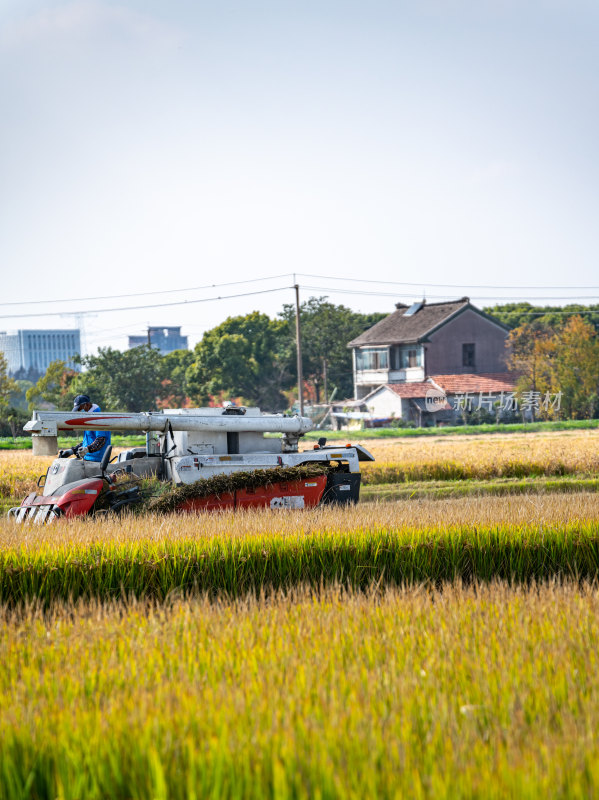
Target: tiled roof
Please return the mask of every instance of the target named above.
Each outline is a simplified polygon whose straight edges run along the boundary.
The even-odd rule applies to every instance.
[[[402,398],[422,398],[426,396],[427,391],[435,388],[431,382],[416,382],[394,383],[386,384],[386,388],[391,390]]]
[[[468,392],[472,393],[508,392],[514,391],[518,377],[511,373],[486,373],[484,374],[461,374],[439,375],[430,376],[432,381],[436,384],[447,394],[464,393]]]
[[[416,342],[426,336],[426,334],[460,310],[469,306],[469,298],[465,297],[456,301],[433,303],[425,303],[422,308],[411,316],[404,316],[409,307],[402,304],[397,304],[396,311],[377,323],[350,342],[348,346],[352,347]],[[470,306],[476,312],[478,310]]]

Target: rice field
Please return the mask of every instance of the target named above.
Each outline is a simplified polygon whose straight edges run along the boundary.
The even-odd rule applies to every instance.
[[[427,438],[420,440],[365,441],[364,445],[376,458],[375,463],[364,465],[364,483],[369,484],[393,483],[424,480],[455,480],[486,479],[498,477],[556,476],[565,475],[597,476],[599,472],[599,430],[561,432],[532,435],[524,434]]]
[[[5,798],[260,798],[414,798],[592,797],[599,787],[599,669],[599,597],[595,586],[552,583],[516,589],[499,583],[483,586],[445,586],[439,591],[404,589],[369,593],[297,590],[271,598],[213,602],[203,598],[157,606],[141,603],[59,605],[48,614],[2,612],[0,673],[1,794]]]
[[[45,473],[53,459],[49,457],[34,457],[30,452],[16,451],[1,451],[0,456],[0,498],[21,498],[35,489],[37,481],[40,475]]]
[[[376,458],[376,462],[363,464],[363,484],[368,485],[392,484],[428,480],[485,480],[504,477],[521,478],[532,476],[599,476],[599,430],[592,430],[551,432],[536,434],[509,434],[481,436],[451,436],[419,439],[363,440],[363,444]],[[53,459],[48,457],[34,457],[30,451],[1,451],[0,456],[0,500],[8,498],[21,498],[35,489],[38,477],[45,471]]]
[[[366,493],[404,485],[411,501],[376,500],[356,507],[77,519],[41,528],[0,520],[0,798],[161,798],[586,798],[599,795],[599,669],[599,495],[595,490],[572,494],[533,489],[519,496],[414,497],[413,486],[472,487],[505,481],[593,481],[599,478],[595,453],[597,431],[556,434],[366,442],[377,457]],[[21,453],[0,453],[0,496],[8,498],[25,494],[49,461]],[[453,463],[463,467],[462,479],[433,477]],[[509,464],[544,471],[506,477]]]
[[[556,457],[569,464],[578,464],[584,469],[587,464],[594,463],[599,449],[599,429],[590,430],[546,432],[535,434],[509,434],[478,436],[450,436],[428,437],[424,439],[408,440],[401,439],[365,440],[361,443],[374,455],[378,462],[405,463],[417,463],[421,461],[437,461],[454,460],[469,463],[487,463],[493,460],[523,460],[546,461]],[[360,443],[359,435],[347,441]]]
[[[503,504],[503,523],[499,514],[490,512],[488,503],[479,504],[489,522],[474,522],[477,504],[470,504],[471,513],[456,505],[453,523],[441,507],[429,508],[429,523],[411,507],[412,523],[402,518],[395,503],[340,509],[326,507],[300,512],[261,510],[204,515],[128,517],[110,520],[75,520],[41,528],[5,521],[0,530],[0,602],[11,605],[38,600],[46,606],[57,600],[130,597],[164,600],[172,592],[234,597],[263,595],[300,586],[341,585],[352,589],[452,581],[489,581],[500,578],[512,583],[568,577],[593,580],[599,573],[599,536],[597,495],[581,495],[576,503],[558,494],[539,516],[533,503],[523,507],[518,524],[508,502]]]

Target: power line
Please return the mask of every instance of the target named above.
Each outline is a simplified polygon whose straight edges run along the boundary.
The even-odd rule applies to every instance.
[[[347,283],[373,284],[387,286],[408,287],[464,289],[468,290],[475,289],[508,290],[518,291],[543,289],[550,290],[598,290],[599,286],[522,286],[455,284],[395,281],[385,281],[373,279],[330,276],[305,273],[294,273],[299,276],[309,278]],[[176,289],[170,289],[95,297],[86,297],[59,299],[0,302],[0,306],[22,306],[78,302],[84,302],[94,300],[109,300],[172,294],[262,282],[289,278],[293,273],[282,273],[282,274],[214,284]],[[302,287],[316,289],[325,287]],[[391,292],[387,295],[383,294],[379,296],[391,296]],[[34,316],[24,314],[18,316]],[[339,288],[335,291],[344,291]],[[158,306],[146,306],[149,308]],[[597,299],[594,297],[586,299]],[[408,296],[418,296],[412,294]]]
[[[8,306],[31,305],[55,303],[82,302],[90,300],[104,300],[123,299],[131,297],[139,297],[177,293],[203,290],[237,285],[275,280],[291,277],[292,273],[287,273],[281,275],[249,279],[238,281],[177,289],[160,290],[149,292],[141,292],[130,294],[76,298],[45,300],[21,301],[0,302],[0,306]]]
[[[388,285],[441,288],[476,289],[493,289],[504,290],[508,289],[521,290],[534,290],[539,289],[556,290],[565,289],[572,290],[576,289],[589,290],[599,289],[599,286],[506,286],[459,284],[428,283],[418,282],[384,281],[372,279],[361,279],[300,273],[295,273],[301,277],[314,278],[318,278],[324,280],[333,280],[347,282],[355,282]]]
[[[274,288],[214,297],[132,306],[92,309],[81,311],[79,315],[84,316],[90,314],[114,313],[180,306],[253,296],[293,289],[293,285]],[[332,292],[338,294],[348,294],[364,296],[387,297],[396,297],[396,293],[386,292],[375,292],[364,290],[356,290],[322,286],[301,285],[300,288],[306,290]],[[43,311],[32,313],[19,313],[0,316],[0,319],[17,319],[35,317],[47,317],[64,316],[64,312],[50,312]],[[582,297],[572,296],[539,296],[526,299],[541,300],[582,300],[599,299],[599,296],[586,296]],[[471,298],[482,301],[495,301],[500,300],[517,301],[521,298],[513,297],[488,297],[481,296]],[[448,295],[429,295],[436,299],[445,299]],[[505,312],[518,314],[525,313],[536,313],[523,311]],[[403,293],[410,297],[419,297],[419,295],[412,293]],[[582,313],[579,311],[572,312],[551,312],[552,313]],[[539,311],[542,315],[549,312]]]
[[[581,315],[585,316],[592,315],[599,315],[599,310],[584,310],[558,311],[542,309],[538,310],[529,310],[504,311],[494,312],[498,315],[507,316],[535,315],[540,316],[567,315]]]
[[[319,290],[345,294],[354,294],[370,296],[392,297],[396,297],[396,293],[384,292],[375,292],[364,290],[343,289],[334,287],[319,286],[301,285],[300,288],[312,291]],[[540,296],[536,297],[528,297],[529,300],[562,300],[599,299],[599,296]],[[478,296],[473,296],[469,299],[493,301],[496,300],[511,300],[515,302],[522,301],[522,297]],[[421,298],[421,294],[404,292],[402,296]],[[429,298],[438,299],[444,299],[448,295],[428,295]]]
[[[81,312],[81,315],[107,313],[112,313],[126,311],[141,310],[195,304],[242,297],[252,296],[292,289],[292,285],[273,289],[269,289],[223,296],[190,300],[177,301],[155,304],[125,307],[92,309]],[[5,319],[33,317],[64,316],[64,312],[38,312],[34,313],[14,314],[0,316],[0,319]]]

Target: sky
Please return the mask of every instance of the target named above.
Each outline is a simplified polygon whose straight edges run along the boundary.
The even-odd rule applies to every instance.
[[[274,317],[300,286],[300,297],[323,296],[359,311],[392,311],[396,301],[441,300],[469,295],[477,306],[522,299],[535,303],[598,302],[599,134],[599,4],[585,0],[383,0],[355,1],[158,0],[1,0],[0,11],[0,330],[84,326],[86,351],[102,346],[125,348],[128,334],[143,334],[147,325],[180,325],[192,344],[229,316],[260,310]]]

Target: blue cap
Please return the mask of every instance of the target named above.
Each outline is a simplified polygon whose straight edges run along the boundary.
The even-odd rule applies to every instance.
[[[85,395],[77,395],[74,400],[73,411],[78,411],[81,406],[87,403],[91,403],[89,396]]]

